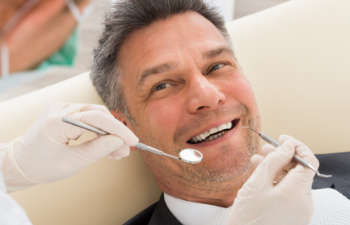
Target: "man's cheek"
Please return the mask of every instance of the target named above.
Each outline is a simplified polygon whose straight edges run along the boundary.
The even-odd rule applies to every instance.
[[[166,104],[163,102],[158,102],[160,103],[155,103],[151,104],[148,108],[146,112],[146,114],[149,119],[150,126],[154,129],[151,130],[157,130],[163,135],[172,135],[174,134],[170,132],[174,132],[178,119],[179,112],[177,111],[177,107],[174,107],[175,104]]]
[[[242,104],[248,106],[249,108],[251,107],[255,108],[255,96],[254,96],[252,88],[248,81],[244,78],[238,78],[234,83],[234,85],[227,86],[227,87],[230,91],[233,97]]]

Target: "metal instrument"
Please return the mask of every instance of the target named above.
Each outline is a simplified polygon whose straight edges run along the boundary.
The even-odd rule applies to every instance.
[[[164,152],[158,149],[139,142],[139,143],[135,145],[135,147],[141,150],[150,152],[159,155],[182,161],[186,163],[192,164],[196,164],[201,162],[203,156],[201,152],[195,149],[189,149],[191,148],[183,149],[180,151],[179,156],[175,156]],[[62,120],[64,122],[81,128],[95,133],[99,135],[109,135],[110,133],[99,128],[88,125],[79,121],[75,121],[65,117],[63,117]]]
[[[317,176],[324,178],[329,178],[333,176],[331,175],[323,174],[321,173],[313,167],[310,163],[306,161],[296,154],[293,157],[294,160],[304,166],[308,168],[309,168],[315,172]],[[280,146],[279,142],[268,136],[249,127],[244,127],[254,132],[265,141],[270,144],[274,146],[274,147],[278,147]]]

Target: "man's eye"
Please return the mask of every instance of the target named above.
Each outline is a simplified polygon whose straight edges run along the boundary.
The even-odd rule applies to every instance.
[[[218,70],[226,65],[223,63],[218,63],[220,64],[216,64],[209,68],[208,74],[214,71]]]
[[[156,85],[152,88],[152,91],[159,91],[169,87],[170,85],[171,84],[167,83],[163,82],[165,83],[160,83]]]

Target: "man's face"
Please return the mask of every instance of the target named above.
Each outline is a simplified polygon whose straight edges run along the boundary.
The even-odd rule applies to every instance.
[[[201,163],[196,165],[189,165],[182,162],[147,153],[143,153],[145,161],[151,168],[161,188],[168,192],[176,188],[178,193],[180,187],[186,192],[193,192],[197,187],[215,188],[231,182],[241,184],[246,177],[249,166],[249,160],[256,147],[256,139],[241,126],[259,127],[258,114],[253,94],[250,86],[238,67],[237,63],[227,41],[215,26],[203,17],[196,13],[191,12],[173,16],[165,20],[158,21],[142,29],[133,32],[124,42],[119,55],[119,60],[121,71],[120,81],[123,87],[123,91],[126,104],[135,123],[131,123],[127,118],[122,116],[128,125],[143,143],[156,147],[170,154],[177,155],[182,148],[195,148],[203,153],[203,159]]]

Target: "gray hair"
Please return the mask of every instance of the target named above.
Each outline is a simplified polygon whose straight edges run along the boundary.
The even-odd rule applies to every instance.
[[[184,13],[190,11],[196,12],[204,17],[214,24],[227,40],[228,34],[221,16],[217,13],[216,9],[210,7],[202,0],[120,0],[114,4],[112,9],[107,15],[105,19],[105,27],[97,47],[94,51],[94,60],[90,76],[97,91],[106,105],[111,110],[116,110],[131,118],[123,96],[123,90],[119,81],[120,72],[118,62],[118,53],[123,43],[130,34],[136,30],[147,26],[158,20],[165,19],[173,15]]]

